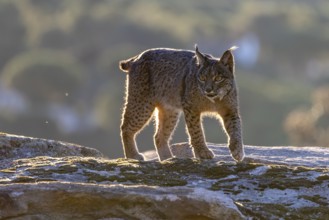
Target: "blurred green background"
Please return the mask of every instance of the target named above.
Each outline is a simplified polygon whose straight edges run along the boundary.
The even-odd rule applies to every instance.
[[[197,43],[201,51],[219,56],[227,49],[234,45],[240,46],[235,52],[236,60],[236,74],[240,95],[240,105],[243,122],[245,144],[260,145],[312,145],[329,146],[329,1],[254,1],[232,0],[227,1],[209,0],[202,1],[194,0],[156,0],[152,1],[142,0],[78,0],[1,0],[0,6],[0,128],[2,132],[67,141],[97,148],[109,157],[114,158],[123,156],[120,138],[120,121],[123,104],[126,74],[119,71],[118,61],[135,55],[146,49],[154,47],[166,47],[190,49]],[[226,142],[226,137],[215,119],[204,119],[207,141],[218,143]],[[138,143],[141,151],[153,149],[153,122],[138,136]],[[173,138],[173,142],[186,141],[184,119],[182,118]]]

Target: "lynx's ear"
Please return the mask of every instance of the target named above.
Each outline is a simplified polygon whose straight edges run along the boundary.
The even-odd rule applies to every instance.
[[[228,69],[232,72],[230,73],[234,74],[235,64],[234,57],[232,51],[238,48],[239,47],[234,46],[232,47],[223,53],[222,57],[221,57],[219,62],[223,64],[223,65],[228,67]]]
[[[206,60],[205,56],[201,53],[199,52],[197,44],[195,44],[195,52],[197,60],[197,65],[201,66],[204,65],[204,64]]]

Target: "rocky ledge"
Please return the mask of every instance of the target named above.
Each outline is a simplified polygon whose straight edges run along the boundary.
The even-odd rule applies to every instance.
[[[187,144],[176,144],[171,147],[176,157],[162,162],[155,161],[153,153],[147,153],[150,161],[141,162],[133,160],[118,159],[114,160],[107,159],[97,150],[72,144],[55,141],[1,134],[0,139],[0,219],[329,219],[329,148],[311,147],[267,147],[245,146],[247,157],[243,163],[235,163],[230,157],[226,145],[208,145],[215,152],[216,158],[212,160],[199,160],[191,158],[191,150]]]

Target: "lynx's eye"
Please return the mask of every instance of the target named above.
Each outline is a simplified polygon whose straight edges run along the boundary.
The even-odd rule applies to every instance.
[[[199,75],[199,77],[198,77],[201,82],[202,82],[206,81],[206,77],[203,75]]]
[[[213,80],[218,83],[224,80],[224,78],[220,76],[215,76]]]

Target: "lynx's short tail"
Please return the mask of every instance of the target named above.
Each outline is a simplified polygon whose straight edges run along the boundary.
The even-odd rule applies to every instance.
[[[119,62],[119,67],[122,71],[127,72],[129,72],[131,68],[132,65],[137,57],[136,55],[135,57],[129,58],[131,59],[124,60]]]

